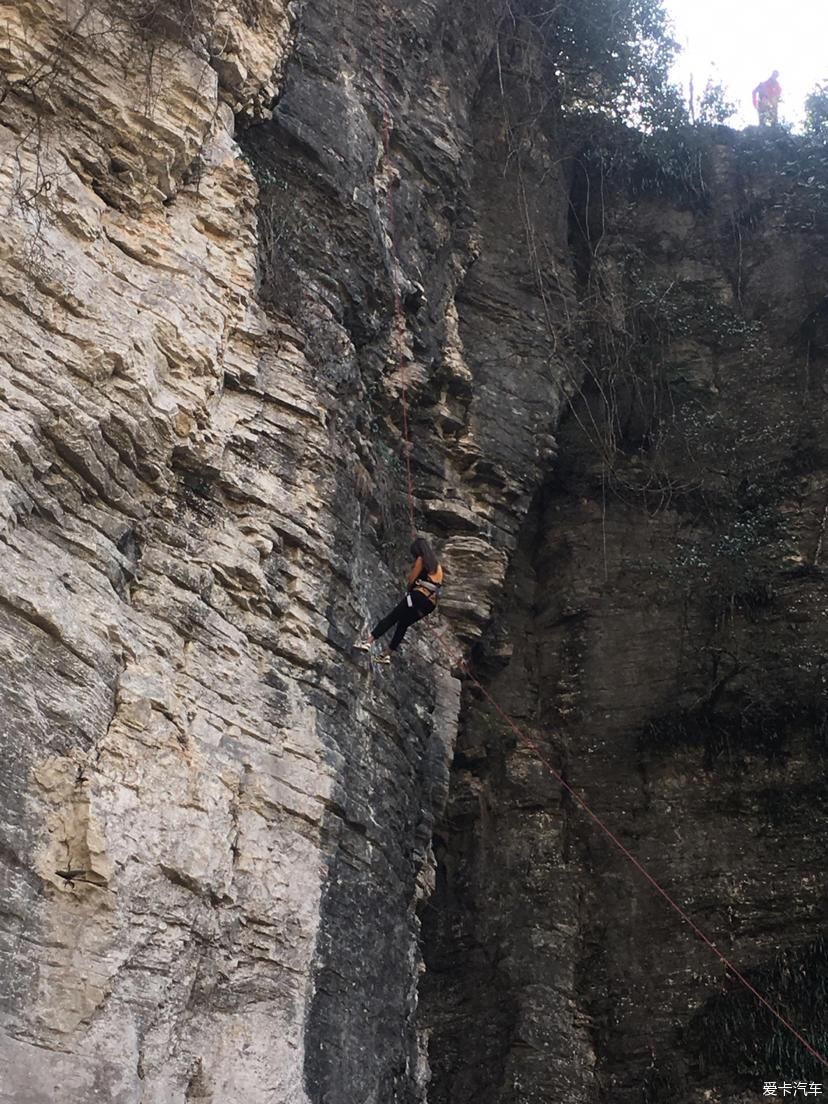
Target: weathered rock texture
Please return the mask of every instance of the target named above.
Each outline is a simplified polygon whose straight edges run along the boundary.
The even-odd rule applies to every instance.
[[[715,146],[706,167],[709,209],[584,188],[524,41],[498,1],[393,5],[308,0],[300,10],[271,1],[30,3],[0,6],[0,181],[5,217],[0,228],[0,463],[1,971],[0,1101],[227,1101],[338,1104],[692,1098],[744,1088],[715,1045],[740,1021],[707,960],[574,815],[538,762],[462,693],[451,662],[483,636],[478,669],[669,887],[751,968],[791,972],[819,956],[824,631],[820,565],[824,520],[825,237],[812,192],[823,177],[751,175],[750,152]],[[413,634],[398,670],[376,673],[350,651],[353,637],[396,597],[409,543],[400,400],[409,399],[417,524],[439,541],[449,580],[439,624]]]
[[[826,607],[823,563],[828,481],[823,373],[826,288],[825,166],[799,161],[795,147],[725,136],[708,150],[698,187],[674,204],[606,186],[603,205],[574,178],[573,212],[590,338],[584,387],[561,426],[559,464],[540,492],[523,532],[498,619],[514,651],[506,664],[502,638],[488,661],[492,693],[523,725],[530,738],[724,952],[825,1053],[825,933]],[[471,696],[459,737],[447,815],[437,830],[437,892],[426,908],[426,1018],[431,1026],[432,1102],[605,1101],[697,1102],[763,1099],[763,1081],[824,1083],[824,1070],[739,986],[538,763],[538,757]]]
[[[471,36],[472,8],[423,8],[416,17],[360,5],[343,21],[336,6],[308,4],[298,27],[274,4],[231,9],[43,4],[4,9],[3,186],[9,217],[3,224],[3,668],[3,1100],[385,1100],[421,1097],[426,1071],[414,1021],[418,968],[416,900],[427,888],[433,810],[443,802],[460,685],[443,672],[453,636],[421,637],[401,675],[378,680],[350,654],[351,639],[394,596],[406,549],[397,412],[402,369],[412,396],[420,518],[447,542],[453,625],[469,641],[486,622],[546,450],[560,389],[541,325],[525,325],[536,293],[509,286],[527,267],[499,238],[501,219],[519,235],[519,218],[495,171],[477,219],[467,204],[474,164],[471,106],[493,43],[494,5]],[[233,141],[233,111],[247,122],[269,115],[275,90],[281,94],[272,121],[251,130],[247,146],[261,186]],[[395,235],[406,332],[391,332]],[[508,418],[501,419],[505,362],[519,354],[524,368],[509,383]],[[389,107],[396,121],[386,152],[382,126]],[[464,277],[491,238],[473,281]]]

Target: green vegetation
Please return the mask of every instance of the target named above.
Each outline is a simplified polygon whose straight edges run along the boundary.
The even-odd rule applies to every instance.
[[[624,189],[633,196],[652,195],[664,196],[692,209],[705,209],[708,202],[708,191],[705,181],[709,146],[698,130],[687,126],[662,128],[648,131],[621,125],[615,121],[581,117],[569,123],[570,139],[579,149],[576,159],[579,165],[594,181]]]
[[[690,707],[678,708],[655,718],[642,729],[637,741],[640,752],[657,756],[670,755],[683,748],[700,750],[704,767],[710,770],[721,761],[730,766],[739,766],[746,755],[762,756],[770,760],[782,760],[788,754],[794,738],[804,736],[818,749],[824,752],[828,709],[813,695],[814,681],[805,671],[802,678],[792,679],[792,697],[765,698],[759,691],[749,692],[745,685],[730,692],[729,684],[745,680],[746,673],[734,663],[731,670],[718,679],[706,700]],[[751,677],[757,681],[757,671],[752,671]]]
[[[699,102],[698,123],[703,126],[723,124],[736,113],[736,105],[727,98],[727,88],[721,83],[708,79]]]
[[[516,43],[525,58],[530,43],[541,62],[545,80],[555,87],[558,106],[567,114],[608,117],[631,122],[648,130],[675,125],[687,119],[679,91],[669,84],[668,71],[677,47],[669,32],[666,14],[660,0],[562,0],[552,6],[543,0],[514,0],[502,37],[508,54]]]
[[[718,626],[738,610],[750,614],[769,605],[773,598],[772,565],[775,558],[772,551],[779,537],[782,521],[778,512],[768,507],[753,508],[745,505],[724,516],[712,532],[705,532],[703,541],[695,534],[678,537],[674,559],[668,571],[687,597],[705,595],[710,617]]]
[[[817,85],[806,99],[805,104],[806,134],[821,141],[828,141],[828,81]]]
[[[551,7],[542,1],[529,5],[528,14],[542,34],[547,55],[560,82],[562,106],[569,111],[597,112],[621,119],[636,121],[646,127],[667,126],[683,120],[683,111],[678,93],[669,86],[667,74],[677,46],[669,34],[665,12],[660,0],[565,0]]]
[[[736,986],[728,993],[709,999],[699,1010],[686,1031],[686,1046],[709,1068],[748,1079],[751,1087],[782,1072],[795,1071],[797,1079],[824,1081],[824,1069],[784,1027],[744,987]],[[809,1042],[822,1054],[828,1050],[828,940],[819,936],[809,942],[782,952],[765,965],[745,972],[747,979],[794,1025],[802,1025]]]
[[[631,307],[638,317],[638,327],[649,335],[648,348],[665,350],[675,340],[693,335],[703,335],[706,343],[717,351],[734,350],[756,353],[762,330],[760,322],[746,320],[729,304],[722,301],[707,282],[685,280],[661,286],[637,280],[638,293]]]
[[[773,423],[743,403],[725,415],[719,407],[714,375],[717,358],[745,357],[754,375],[767,358],[762,325],[747,319],[722,297],[721,290],[701,281],[658,283],[645,279],[646,258],[629,249],[622,269],[612,268],[610,281],[600,265],[591,267],[588,278],[591,309],[578,350],[585,367],[585,381],[573,406],[574,422],[601,460],[601,483],[624,500],[642,495],[648,509],[678,508],[687,519],[712,524],[721,541],[721,558],[724,562],[767,540],[780,490],[776,459],[780,442],[791,442],[798,426],[785,424],[779,415]],[[619,283],[630,296],[619,316]],[[677,573],[692,565],[677,562]],[[695,346],[699,351],[690,357],[685,349]],[[580,469],[594,468],[586,457]]]

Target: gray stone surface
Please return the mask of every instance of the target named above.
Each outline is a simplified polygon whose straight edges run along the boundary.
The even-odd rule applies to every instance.
[[[815,803],[822,786],[817,657],[824,652],[820,549],[824,525],[825,230],[811,184],[785,175],[785,149],[727,142],[709,151],[710,210],[706,214],[608,189],[603,210],[585,210],[561,131],[498,1],[400,5],[256,2],[155,5],[37,1],[0,6],[0,200],[0,567],[0,1102],[383,1104],[651,1099],[734,1100],[743,1089],[694,1025],[699,1012],[721,1019],[709,966],[586,831],[531,754],[517,747],[450,671],[469,649],[498,696],[709,924],[738,938],[750,968],[819,935],[821,820],[779,813],[788,792]],[[403,389],[409,402],[416,524],[438,541],[448,577],[441,615],[412,633],[394,670],[377,672],[350,644],[398,595],[409,542],[401,418]],[[616,380],[613,465],[588,428],[601,410],[589,378],[603,379],[601,354],[635,335],[642,372],[661,349],[657,394],[675,403],[677,424],[638,406],[634,380]],[[785,540],[757,530],[739,576],[723,539],[739,533],[738,496],[785,519]],[[585,261],[571,212],[602,242]],[[689,298],[698,309],[688,330],[664,334]],[[777,733],[782,702],[797,706]]]
[[[540,756],[556,767],[736,965],[824,1053],[825,811],[826,637],[823,540],[827,483],[822,317],[828,280],[824,216],[818,197],[826,175],[799,162],[799,147],[730,135],[706,154],[710,200],[695,210],[605,186],[605,208],[592,213],[604,232],[588,278],[596,294],[588,381],[560,428],[558,461],[524,528],[495,620],[498,630],[478,655],[491,693],[519,721],[531,743],[518,741],[472,689],[463,712],[445,819],[436,826],[437,891],[423,911],[426,958],[422,1014],[431,1034],[432,1104],[545,1101],[761,1101],[764,1081],[824,1083],[824,1071],[735,981],[555,782]]]
[[[475,209],[472,107],[500,10],[426,6],[412,16],[359,4],[345,21],[339,9],[308,3],[295,23],[276,5],[234,10],[192,6],[176,26],[148,11],[92,4],[64,10],[45,2],[5,9],[2,190],[11,216],[3,225],[2,477],[3,907],[0,940],[3,968],[2,1100],[78,1100],[422,1099],[428,1072],[414,1017],[419,968],[417,901],[429,891],[433,812],[444,800],[460,687],[444,670],[459,648],[450,625],[416,635],[400,672],[376,674],[349,649],[354,636],[393,600],[408,555],[398,417],[403,372],[411,398],[418,523],[442,541],[451,594],[446,610],[465,644],[476,638],[491,612],[542,448],[526,427],[528,391],[517,392],[506,417],[491,425],[490,398],[525,324],[516,305],[499,347],[468,357],[483,296],[497,297],[496,273],[481,266],[475,296],[458,296],[503,200]],[[526,358],[527,379],[552,380],[540,340]],[[394,252],[406,313],[403,329],[392,330]],[[383,149],[381,96],[390,96],[394,125],[388,152]],[[248,126],[242,157],[230,112]]]

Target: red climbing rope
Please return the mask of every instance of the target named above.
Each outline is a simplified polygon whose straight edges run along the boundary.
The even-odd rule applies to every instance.
[[[563,777],[547,759],[536,742],[517,725],[473,674],[464,658],[455,659],[436,626],[430,626],[453,667],[462,670],[523,744],[531,749],[538,759],[626,859],[647,881],[731,973],[802,1045],[810,1055],[828,1069],[828,1059],[806,1040],[803,1036],[733,964],[716,945],[591,808],[586,801]],[[416,534],[413,477],[412,472],[412,447],[409,424],[409,406],[402,350],[405,321],[400,292],[400,272],[390,180],[387,188],[388,220],[391,245],[394,307],[394,331],[392,337],[401,383],[403,449],[406,463],[408,508],[412,536]],[[382,138],[385,155],[389,156],[393,119],[386,90],[384,40],[380,34],[380,74],[383,116]]]
[[[716,945],[688,914],[648,871],[593,810],[582,796],[573,788],[548,760],[536,742],[521,729],[473,674],[463,657],[452,661],[453,666],[460,668],[483,695],[495,711],[512,730],[521,742],[532,750],[538,759],[622,854],[653,887],[688,926],[712,951],[737,980],[803,1045],[806,1050],[824,1066],[828,1069],[828,1059],[812,1046],[800,1033],[752,984],[719,949]],[[451,654],[439,631],[434,632],[451,662]]]

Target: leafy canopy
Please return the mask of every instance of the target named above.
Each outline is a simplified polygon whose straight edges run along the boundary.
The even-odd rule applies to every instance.
[[[700,125],[710,125],[723,124],[736,113],[737,109],[736,105],[728,99],[728,92],[726,86],[722,83],[709,78],[706,84],[699,102],[698,121]]]
[[[813,137],[828,141],[828,81],[817,85],[807,97],[805,103],[805,125],[806,133]]]
[[[678,47],[671,36],[667,16],[661,0],[561,0],[551,4],[546,0],[522,0],[523,15],[531,21],[543,38],[544,53],[557,79],[562,109],[582,113],[597,113],[634,123],[648,129],[681,124],[686,118],[679,91],[669,84],[668,72]]]

